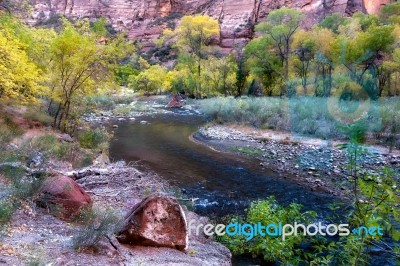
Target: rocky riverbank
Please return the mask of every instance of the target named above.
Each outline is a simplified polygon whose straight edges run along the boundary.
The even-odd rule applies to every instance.
[[[104,238],[92,249],[73,249],[73,243],[76,239],[77,235],[81,234],[87,225],[62,221],[47,213],[45,209],[40,208],[28,200],[21,205],[14,215],[11,223],[4,230],[0,242],[0,264],[11,265],[25,265],[31,263],[36,263],[48,265],[231,265],[231,255],[228,249],[203,235],[197,236],[193,235],[189,236],[188,248],[184,252],[169,248],[144,246],[130,246],[120,244],[114,237],[110,239]],[[105,164],[74,171],[64,172],[65,176],[69,176],[77,182],[91,197],[94,210],[111,211],[122,218],[134,205],[138,203],[149,194],[157,193],[163,195],[168,195],[170,190],[167,184],[154,174],[141,172],[134,167],[121,162],[110,164]],[[184,207],[187,221],[193,220],[197,223],[205,223],[207,218],[199,216],[189,211]],[[0,178],[2,184],[7,181],[3,178]]]
[[[351,189],[347,171],[348,163],[348,156],[347,152],[337,147],[341,142],[301,137],[293,135],[289,133],[255,129],[253,128],[236,125],[216,125],[212,124],[203,127],[193,135],[193,139],[209,146],[214,149],[225,152],[232,152],[248,156],[258,160],[261,168],[272,169],[283,178],[290,179],[299,185],[307,187],[312,191],[318,191],[327,193],[344,198],[349,197]],[[387,150],[382,147],[374,146],[365,146],[368,152],[360,156],[358,160],[361,167],[361,172],[378,173],[384,167],[389,167],[394,169],[400,174],[400,151],[394,151],[389,154]]]
[[[120,233],[119,225],[126,222],[125,216],[152,194],[167,198],[174,195],[182,206],[186,221],[194,221],[194,225],[207,222],[207,217],[200,217],[183,206],[192,199],[181,199],[176,194],[176,189],[172,187],[159,176],[150,170],[138,170],[138,165],[121,162],[110,163],[107,154],[103,153],[94,160],[93,165],[82,169],[75,165],[80,165],[88,151],[84,149],[71,137],[40,125],[31,128],[23,116],[11,109],[10,116],[19,121],[25,132],[4,146],[0,158],[0,265],[200,265],[231,265],[231,253],[226,247],[202,235],[188,235],[187,248],[183,251],[166,247],[155,247],[144,245],[120,244],[112,232]],[[115,121],[115,115],[99,114],[100,120],[88,119],[94,123],[110,120]],[[83,211],[79,217],[69,218],[83,207],[90,209]],[[181,232],[187,233],[187,228],[176,228]],[[97,153],[90,151],[91,159]],[[132,116],[140,116],[140,113],[132,113]],[[126,115],[123,120],[133,117]],[[158,237],[155,232],[151,237]]]

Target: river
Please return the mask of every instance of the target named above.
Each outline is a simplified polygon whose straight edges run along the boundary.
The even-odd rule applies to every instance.
[[[110,158],[114,161],[121,160],[139,162],[139,164],[152,169],[175,186],[179,187],[187,198],[199,198],[195,203],[195,211],[200,214],[211,216],[219,216],[227,214],[241,214],[251,201],[259,199],[264,199],[270,196],[275,196],[279,203],[286,205],[293,202],[303,204],[305,209],[314,210],[321,214],[329,212],[328,204],[333,202],[334,198],[325,194],[312,191],[283,178],[270,170],[261,168],[258,160],[234,154],[218,152],[205,145],[190,140],[190,136],[207,122],[202,116],[176,109],[173,113],[162,113],[149,116],[143,116],[133,121],[120,122],[118,127],[110,144]]]

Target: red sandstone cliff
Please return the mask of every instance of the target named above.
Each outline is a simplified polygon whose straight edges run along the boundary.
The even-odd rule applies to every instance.
[[[207,14],[219,20],[221,27],[220,47],[230,48],[237,41],[246,41],[253,36],[253,25],[264,19],[271,10],[284,6],[300,9],[307,13],[305,25],[311,25],[317,22],[327,15],[336,12],[347,14],[351,14],[357,11],[372,13],[378,12],[382,5],[393,1],[387,0],[261,0],[134,0],[31,0],[34,8],[30,22],[34,23],[40,20],[45,20],[56,14],[63,14],[71,18],[98,17],[106,17],[116,30],[126,30],[130,38],[137,38],[147,46],[151,46],[152,39],[157,38],[167,25],[171,26],[178,21],[181,16],[189,14]]]

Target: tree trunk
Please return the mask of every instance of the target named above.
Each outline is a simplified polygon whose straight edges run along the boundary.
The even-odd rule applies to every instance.
[[[286,92],[286,86],[288,81],[289,71],[289,61],[288,54],[285,58],[284,75],[285,81],[285,85],[281,87],[280,97],[282,97]]]
[[[199,95],[196,96],[197,98],[200,97],[201,93],[201,62],[199,58],[198,67],[198,90],[197,94]]]
[[[57,110],[54,117],[53,127],[56,127],[57,125],[57,119],[59,115],[61,107],[61,103],[59,103]]]

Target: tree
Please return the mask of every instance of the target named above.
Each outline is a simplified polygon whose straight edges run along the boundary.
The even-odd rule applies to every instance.
[[[301,30],[295,34],[292,46],[295,52],[296,56],[294,60],[294,66],[296,74],[301,78],[303,88],[304,92],[304,95],[308,95],[307,87],[308,83],[308,78],[309,70],[311,62],[314,58],[316,51],[316,42],[313,38],[312,32],[308,32]]]
[[[263,84],[265,91],[268,96],[272,96],[274,86],[282,77],[281,72],[282,68],[279,62],[279,58],[275,54],[270,52],[274,44],[272,39],[268,36],[264,36],[254,39],[248,43],[244,50],[250,72]]]
[[[341,42],[343,57],[343,63],[349,71],[352,80],[363,86],[364,76],[368,71],[372,78],[376,79],[378,67],[382,64],[385,53],[390,53],[395,39],[392,33],[394,28],[391,26],[378,26],[374,24],[364,32],[361,32],[354,38],[350,40],[344,36],[341,37]],[[370,96],[374,98],[379,96],[377,86],[378,86],[377,79],[372,83],[372,88],[365,88],[369,91]]]
[[[124,57],[133,48],[124,42],[121,36],[113,40],[106,44],[97,43],[97,39],[95,35],[90,32],[83,32],[88,29],[84,25],[78,28],[66,20],[63,21],[64,26],[62,30],[52,43],[50,50],[51,60],[49,69],[51,81],[50,85],[52,89],[50,106],[49,107],[50,112],[54,117],[54,125],[66,132],[69,128],[68,121],[71,116],[72,105],[79,103],[81,98],[89,94],[91,94],[104,87],[110,88],[114,81],[114,69],[119,59]],[[56,105],[54,112],[52,105]]]
[[[205,69],[204,73],[205,83],[210,85],[207,87],[212,88],[212,93],[221,93],[225,95],[225,96],[232,95],[232,88],[234,87],[234,83],[236,79],[236,66],[232,56],[225,56],[221,58],[209,57],[209,59],[205,61],[204,68]],[[210,93],[208,90],[208,94]]]
[[[350,20],[346,18],[341,14],[339,13],[334,13],[331,15],[326,17],[320,22],[319,26],[330,30],[336,34],[340,33],[338,32],[340,26],[345,24]]]
[[[197,63],[197,74],[198,78],[196,96],[200,95],[202,90],[201,83],[201,60],[207,57],[208,52],[206,48],[210,45],[213,38],[217,38],[219,35],[219,26],[217,21],[208,16],[204,15],[198,15],[196,16],[185,16],[182,18],[180,26],[176,29],[175,33],[178,37],[178,41],[177,43],[179,47],[182,51],[191,55]]]
[[[293,9],[284,7],[273,11],[269,14],[267,18],[267,22],[260,23],[256,28],[256,30],[264,33],[271,37],[274,42],[275,46],[276,52],[280,58],[282,64],[284,68],[284,79],[286,83],[289,77],[289,57],[291,53],[291,43],[293,39],[293,36],[298,29],[302,20],[303,15],[300,11]],[[282,85],[280,95],[283,96],[285,92],[284,86]]]
[[[166,81],[166,77],[167,73],[165,68],[159,65],[152,65],[147,69],[139,73],[137,76],[133,76],[130,83],[130,86],[135,88],[143,92],[147,95],[161,93],[164,86],[164,82]]]
[[[236,62],[236,80],[235,84],[236,90],[236,97],[241,97],[244,91],[244,88],[248,77],[250,73],[246,64],[246,58],[244,49],[242,45],[236,45],[235,44],[234,49],[233,57]]]
[[[10,99],[17,100],[22,103],[26,103],[34,101],[37,96],[46,94],[46,89],[43,85],[42,71],[37,66],[28,56],[25,50],[26,46],[13,36],[11,32],[6,29],[0,29],[0,99]]]
[[[318,84],[322,81],[322,96],[329,97],[333,86],[332,76],[335,66],[338,62],[340,52],[340,48],[338,40],[332,31],[328,29],[316,27],[312,31],[313,38],[315,41],[316,46],[316,50],[314,59],[316,64],[315,82],[316,88],[316,93],[318,96],[319,90]]]

